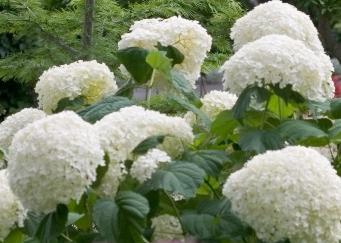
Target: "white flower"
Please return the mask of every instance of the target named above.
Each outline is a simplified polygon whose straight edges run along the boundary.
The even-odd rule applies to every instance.
[[[174,68],[184,75],[189,82],[195,87],[195,82],[200,76],[201,66],[212,44],[212,38],[202,26],[196,21],[188,20],[178,16],[174,16],[167,19],[145,19],[140,21],[136,21],[130,29],[130,32],[122,35],[121,39],[118,44],[119,49],[124,49],[130,47],[140,47],[148,49],[154,49],[158,42],[165,46],[171,45],[177,48],[184,55],[185,59],[181,64],[177,64]]]
[[[8,153],[8,150],[14,136],[17,132],[29,124],[33,122],[43,118],[47,116],[46,115],[43,111],[37,109],[31,108],[26,108],[6,118],[0,125],[0,149],[4,154],[5,159]]]
[[[302,12],[297,10],[294,6],[280,1],[271,1],[259,5],[249,12],[244,16],[236,21],[234,25],[231,29],[231,37],[234,41],[234,49],[237,50],[247,43],[252,42],[264,36],[272,34],[277,34],[286,35],[293,39],[302,41],[310,49],[315,52],[322,53],[324,52],[322,45],[318,37],[318,33],[309,16]]]
[[[7,176],[7,170],[0,170],[0,241],[3,241],[13,228],[17,225],[21,227],[23,226],[23,222],[25,215],[24,209],[21,204],[17,198],[10,189]]]
[[[258,237],[267,242],[276,242],[287,238],[293,243],[318,243],[323,242],[338,243],[341,238],[341,179],[326,158],[313,149],[300,146],[292,146],[276,151],[268,151],[251,159],[242,169],[229,176],[223,189],[223,193],[231,202],[233,212],[256,231]]]
[[[100,165],[104,165],[103,157],[104,153],[100,146],[100,142],[97,134],[92,126],[84,121],[76,114],[70,111],[65,111],[39,120],[27,126],[15,135],[9,150],[9,164],[8,168],[10,185],[14,193],[18,196],[24,207],[36,212],[49,212],[54,210],[58,203],[66,204],[72,199],[79,200],[83,193],[96,179],[96,168]]]
[[[59,101],[65,98],[72,100],[80,96],[82,96],[87,104],[91,104],[96,102],[106,96],[113,94],[117,91],[118,87],[117,87],[114,75],[105,64],[101,64],[95,61],[82,61],[80,60],[70,64],[52,67],[43,73],[40,77],[36,85],[35,90],[38,95],[39,105],[43,110],[49,113],[56,109]]]
[[[233,93],[240,94],[248,85],[256,84],[259,86],[266,86],[270,84],[278,84],[282,88],[288,85],[292,85],[292,89],[308,99],[322,101],[333,97],[334,93],[334,86],[331,79],[331,75],[333,68],[329,58],[325,55],[317,55],[309,49],[300,41],[295,40],[283,35],[269,35],[245,45],[222,66],[222,71],[224,71],[224,88],[229,89]]]
[[[205,95],[202,99],[201,97],[202,106],[200,109],[205,113],[206,113],[211,120],[215,119],[218,114],[223,111],[226,110],[232,109],[232,108],[237,100],[237,96],[226,91],[222,91],[214,90]],[[192,125],[195,124],[196,120],[195,114],[192,112],[187,112],[184,117],[187,122]]]
[[[180,138],[182,143],[191,143],[193,139],[193,135],[191,127],[181,118],[177,117],[170,117],[155,111],[147,110],[141,107],[136,106],[124,107],[119,111],[107,115],[95,124],[95,127],[100,138],[102,147],[109,157],[112,164],[116,165],[130,158],[131,153],[136,146],[149,137],[159,135],[167,135]],[[111,173],[106,173],[99,189],[103,193],[107,195],[111,195],[117,191],[107,189],[111,186],[104,183],[105,179]],[[118,183],[111,181],[113,185]]]
[[[161,163],[167,163],[171,161],[171,159],[167,154],[167,153],[158,149],[151,149],[144,155],[142,155],[137,158],[133,163],[131,168],[130,171],[131,176],[136,179],[141,183],[142,183],[151,178],[153,173],[156,171],[160,164]]]
[[[152,227],[154,228],[153,237],[154,241],[159,240],[179,240],[183,241],[184,239],[182,228],[179,219],[171,215],[165,214],[154,218],[152,218]]]

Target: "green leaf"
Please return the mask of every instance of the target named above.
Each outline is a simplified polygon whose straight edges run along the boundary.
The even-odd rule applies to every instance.
[[[121,96],[126,97],[131,99],[134,93],[134,91],[135,85],[133,80],[131,79],[129,80],[121,86],[120,86],[119,90],[115,93],[115,96]]]
[[[187,81],[183,75],[173,70],[171,72],[171,76],[170,81],[172,85],[178,92],[184,96],[190,101],[197,106],[202,104],[201,103],[201,102],[192,86],[189,81]]]
[[[111,96],[106,98],[105,98],[99,102],[88,107],[78,112],[79,115],[86,121],[93,123],[101,119],[106,115],[119,110],[124,107],[130,106],[134,105],[134,102],[125,97],[115,96]]]
[[[275,94],[282,98],[286,103],[299,104],[303,103],[306,101],[304,97],[299,93],[293,90],[291,85],[288,85],[283,88],[280,88],[279,84],[276,84],[271,87]]]
[[[183,160],[196,164],[206,172],[206,174],[213,176],[218,176],[220,173],[222,169],[225,162],[231,162],[230,159],[224,151],[220,150],[197,150],[199,151],[194,151],[186,152],[183,156]]]
[[[224,139],[228,138],[233,132],[236,127],[237,127],[239,123],[234,118],[231,111],[229,110],[225,110],[218,115],[212,123],[211,126],[211,133]]]
[[[195,193],[199,185],[203,183],[205,175],[206,175],[204,171],[195,164],[183,161],[174,161],[164,168],[159,169],[153,174],[151,179],[145,182],[142,186],[141,190],[144,192],[154,191],[159,189],[163,189],[165,191],[169,193],[177,193],[184,196],[186,198],[190,198],[195,196]]]
[[[96,181],[94,182],[93,183],[91,187],[96,189],[97,188],[101,185],[102,180],[108,170],[110,161],[109,157],[107,153],[106,152],[104,157],[105,163],[105,165],[103,166],[98,166],[96,169]]]
[[[328,133],[330,137],[330,140],[335,143],[340,143],[341,141],[341,119],[337,119],[339,120],[335,120],[334,125],[329,129]]]
[[[96,202],[93,213],[94,217],[94,221],[101,235],[111,242],[120,242],[124,243],[137,242],[146,242],[143,235],[146,225],[146,217],[149,212],[149,205],[147,199],[139,194],[129,191],[124,191],[117,194],[115,201],[108,199],[102,199]]]
[[[331,100],[330,104],[330,108],[331,114],[334,119],[340,119],[341,117],[341,98],[337,98],[339,99],[335,99]]]
[[[150,51],[146,58],[146,62],[154,69],[158,70],[159,71],[167,77],[170,77],[170,71],[172,68],[171,61],[172,60],[167,57],[165,52],[162,52],[154,50],[152,51]]]
[[[55,212],[50,213],[44,217],[42,221],[40,223],[38,229],[36,233],[36,237],[40,240],[41,243],[51,243],[51,241],[55,241],[58,236],[64,231],[68,218],[68,209],[65,205],[61,204],[59,204]]]
[[[158,145],[162,143],[163,143],[165,136],[151,136],[143,141],[138,145],[137,145],[133,151],[134,154],[144,154],[150,149],[154,148]]]
[[[210,126],[211,122],[208,116],[202,111],[195,106],[191,104],[185,100],[179,97],[173,96],[171,98],[172,100],[180,105],[187,110],[192,112],[197,115],[200,121],[204,126],[204,127],[208,129]]]
[[[52,112],[57,113],[65,110],[69,110],[76,111],[80,109],[84,106],[84,98],[81,96],[80,96],[76,98],[72,100],[71,100],[68,98],[64,98],[59,101],[57,105],[57,108]]]
[[[67,221],[66,226],[69,226],[75,223],[85,215],[83,214],[76,213],[72,212],[70,212],[68,213],[68,217]]]
[[[93,211],[93,220],[97,227],[97,229],[100,233],[106,239],[110,242],[116,242],[119,238],[119,228],[118,213],[119,209],[116,203],[110,199],[100,199],[102,200],[98,200],[94,206]]]
[[[148,50],[142,48],[136,47],[132,47],[121,50],[120,49],[117,53],[117,57],[119,60],[121,64],[123,64],[128,71],[134,79],[138,84],[143,84],[147,82],[151,77],[153,70],[153,69],[146,61],[146,57],[148,56],[149,52]]]
[[[328,144],[328,134],[314,125],[306,121],[298,120],[291,120],[283,123],[278,127],[278,131],[282,138],[286,139],[289,143],[294,144],[299,144],[309,146],[323,146]]]
[[[265,101],[269,98],[270,94],[270,92],[264,88],[252,85],[245,88],[238,98],[232,110],[233,117],[236,119],[240,119],[244,118],[245,114],[245,113],[249,108],[253,99],[257,100],[258,103],[261,103]]]
[[[15,229],[11,231],[8,236],[4,239],[3,243],[22,243],[24,240],[24,236],[22,232],[18,229]]]
[[[269,100],[268,105],[267,107],[268,111],[275,113],[278,117],[282,118],[286,118],[291,116],[294,113],[295,109],[292,105],[287,103],[280,97],[276,95],[272,95]]]
[[[24,222],[24,228],[25,234],[29,235],[29,236],[33,237],[35,236],[37,231],[39,227],[40,222],[43,220],[44,216],[44,214],[40,214],[32,212],[28,212]]]
[[[230,212],[230,205],[227,199],[222,200],[203,201],[198,207],[197,211],[189,211],[184,213],[181,217],[181,221],[185,231],[192,235],[201,240],[235,240],[242,236],[246,235],[246,226],[242,224],[240,220]]]
[[[159,42],[157,46],[156,46],[158,50],[166,52],[166,56],[171,59],[172,59],[172,66],[176,65],[177,64],[181,64],[183,61],[185,57],[184,56],[178,49],[170,45],[168,46],[162,46]]]
[[[242,135],[241,136],[239,143],[240,147],[245,151],[254,151],[257,153],[262,153],[266,151],[267,150],[275,150],[280,149],[284,147],[284,142],[280,136],[276,133],[271,131],[257,130],[252,130]]]

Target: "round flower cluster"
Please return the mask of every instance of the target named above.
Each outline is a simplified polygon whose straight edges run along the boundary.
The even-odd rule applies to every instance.
[[[290,84],[293,90],[298,92],[303,96],[312,100],[322,101],[333,97],[334,87],[331,77],[333,67],[328,57],[324,54],[316,55],[314,52],[309,49],[300,41],[295,40],[283,35],[269,35],[245,45],[221,67],[224,72],[224,87],[234,93],[239,94],[249,85],[256,84],[259,86],[266,86],[270,84],[278,84],[282,88]],[[325,57],[321,59],[321,55]]]
[[[341,238],[341,179],[336,173],[329,161],[314,149],[298,146],[292,146],[276,151],[268,151],[251,159],[242,169],[232,174],[227,180],[222,192],[231,202],[233,212],[256,231],[258,237],[267,242],[276,242],[287,238],[294,243],[303,243],[324,242],[337,243]]]
[[[50,113],[54,111],[58,106],[58,102],[63,99],[67,98],[71,100],[81,96],[88,105],[96,102],[106,96],[113,94],[117,91],[118,87],[117,87],[114,75],[105,64],[101,64],[95,61],[81,61],[81,60],[70,64],[52,67],[43,73],[40,77],[36,85],[35,90],[38,95],[39,105],[45,112]]]
[[[37,109],[31,108],[25,108],[19,112],[12,115],[6,118],[0,125],[0,149],[4,154],[5,158],[7,157],[8,151],[9,148],[12,142],[12,140],[15,134],[20,130],[29,124],[34,122],[47,116],[46,115],[43,111]]]
[[[234,105],[237,100],[237,96],[228,92],[224,91],[213,90],[207,94],[202,98],[201,97],[202,106],[200,109],[205,113],[207,114],[209,118],[213,120],[219,113],[225,110],[231,109]],[[191,112],[187,112],[184,117],[189,124],[193,125],[196,121],[195,113]]]
[[[17,223],[21,227],[23,226],[23,222],[25,217],[25,213],[23,208],[16,196],[14,195],[9,186],[7,175],[7,170],[0,170],[0,241],[3,241],[10,232],[12,228],[14,228]]]
[[[231,37],[234,41],[234,49],[237,50],[247,43],[254,41],[264,36],[272,34],[277,34],[286,35],[294,39],[302,41],[307,47],[315,52],[323,53],[324,51],[321,43],[318,37],[318,32],[309,16],[302,12],[297,10],[294,6],[280,1],[271,1],[259,5],[249,12],[244,16],[236,21],[231,30]]]
[[[148,49],[154,49],[158,42],[165,46],[171,45],[178,49],[185,57],[184,61],[180,64],[175,65],[175,69],[184,75],[189,82],[194,86],[196,81],[200,76],[201,66],[212,44],[212,38],[202,26],[196,21],[188,20],[178,16],[174,16],[167,19],[145,19],[134,23],[131,27],[129,33],[123,34],[118,44],[119,49],[124,49],[130,47],[140,47]]]
[[[184,238],[182,228],[179,219],[171,215],[166,214],[158,216],[152,219],[152,227],[154,228],[153,237],[154,241],[161,240],[183,240]]]
[[[140,156],[134,161],[130,170],[130,173],[132,177],[137,179],[140,183],[142,183],[151,178],[153,173],[156,171],[160,164],[161,163],[166,163],[171,161],[171,159],[167,154],[167,153],[158,149],[151,149],[144,155]]]
[[[9,150],[9,164],[8,168],[10,185],[14,193],[18,196],[24,207],[30,210],[40,212],[49,212],[54,210],[57,204],[62,203],[67,204],[71,199],[78,200],[86,189],[92,182],[96,180],[96,169],[98,165],[104,165],[103,159],[104,153],[101,148],[99,139],[97,134],[91,125],[82,120],[78,115],[70,111],[65,111],[42,119],[30,124],[18,132],[14,137]]]
[[[136,146],[149,137],[159,135],[167,135],[180,138],[182,143],[190,143],[193,139],[193,135],[191,127],[186,122],[184,119],[177,117],[169,117],[166,115],[155,111],[147,110],[141,107],[136,106],[124,107],[119,111],[107,115],[95,124],[95,127],[100,138],[102,147],[108,155],[110,159],[111,166],[119,169],[118,164],[130,158],[131,153]],[[110,184],[118,184],[106,179],[106,177],[113,177],[107,172],[103,179],[103,180],[99,189],[102,193],[111,195],[116,191],[109,189],[112,186]],[[110,183],[108,186],[106,180]],[[117,181],[121,178],[117,177]]]

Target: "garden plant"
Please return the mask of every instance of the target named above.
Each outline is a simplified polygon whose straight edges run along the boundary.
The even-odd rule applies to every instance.
[[[6,118],[0,125],[0,241],[7,243],[20,243],[115,242],[119,243],[172,241],[242,243],[280,242],[305,243],[338,243],[341,239],[341,155],[341,99],[334,99],[333,66],[319,39],[317,30],[308,16],[289,4],[276,0],[259,5],[238,20],[231,29],[234,53],[219,69],[223,74],[224,91],[212,91],[200,99],[194,89],[205,61],[215,40],[199,22],[176,15],[162,18],[149,18],[135,21],[117,42],[118,50],[115,57],[124,82],[119,83],[112,70],[99,60],[80,60],[50,67],[41,74],[35,86],[38,102],[37,107],[26,108]],[[136,101],[133,97],[134,89],[144,86],[148,90],[145,101]]]

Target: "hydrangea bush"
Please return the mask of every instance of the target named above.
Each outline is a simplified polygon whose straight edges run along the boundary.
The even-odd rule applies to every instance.
[[[42,74],[35,89],[39,99],[39,108],[25,109],[7,118],[0,126],[0,166],[0,241],[7,243],[67,243],[116,242],[120,243],[173,241],[253,243],[269,242],[316,243],[338,243],[341,239],[341,122],[341,100],[333,98],[334,89],[331,81],[332,65],[319,40],[317,31],[308,16],[289,5],[276,0],[255,8],[235,23],[230,36],[235,42],[235,53],[222,67],[225,91],[212,91],[200,99],[192,87],[199,75],[202,63],[211,45],[211,38],[198,22],[175,16],[168,19],[146,19],[135,22],[118,44],[120,49],[116,54],[127,79],[118,87],[113,74],[106,65],[91,61],[82,61],[51,68]],[[133,89],[143,86],[152,89],[162,80],[168,91],[161,94],[167,103],[159,107],[172,106],[172,113],[152,110],[150,91],[143,103],[132,98]]]

